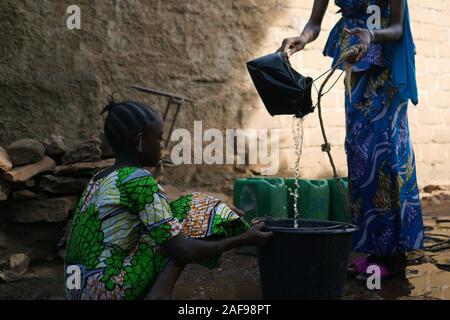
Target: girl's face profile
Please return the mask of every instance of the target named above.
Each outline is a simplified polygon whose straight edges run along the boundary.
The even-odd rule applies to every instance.
[[[161,156],[161,147],[163,132],[163,126],[161,120],[156,122],[148,125],[144,131],[141,135],[142,147],[142,151],[140,155],[143,166],[148,167],[153,167],[157,166],[160,160]],[[139,146],[139,136],[137,140],[137,146]]]

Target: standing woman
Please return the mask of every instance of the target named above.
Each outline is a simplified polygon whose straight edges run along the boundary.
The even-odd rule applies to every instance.
[[[418,96],[415,75],[415,48],[412,37],[406,0],[334,0],[341,9],[342,18],[331,31],[323,54],[332,57],[336,64],[341,54],[354,45],[359,45],[360,49],[358,54],[347,61],[352,65],[350,84],[346,91],[345,105],[346,113],[346,135],[345,146],[347,155],[351,209],[353,221],[360,229],[354,238],[353,251],[368,254],[367,258],[356,259],[348,270],[352,273],[367,277],[367,267],[374,264],[380,266],[382,278],[404,274],[406,266],[406,252],[423,248],[423,226],[422,213],[416,176],[415,159],[409,133],[407,112],[409,99],[416,106],[418,102]],[[297,37],[285,39],[280,50],[289,56],[304,49],[307,44],[315,40],[319,35],[322,21],[328,5],[329,0],[315,0],[310,19],[301,35]],[[344,63],[340,68],[345,69]]]

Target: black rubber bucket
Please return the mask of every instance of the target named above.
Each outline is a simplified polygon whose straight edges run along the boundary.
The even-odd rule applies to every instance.
[[[347,272],[347,264],[351,250],[353,233],[357,231],[357,227],[350,224],[326,221],[306,220],[299,219],[299,229],[294,229],[294,219],[262,219],[266,222],[267,229],[275,233],[269,244],[258,249],[258,256],[263,298],[270,300],[337,300],[341,298]]]

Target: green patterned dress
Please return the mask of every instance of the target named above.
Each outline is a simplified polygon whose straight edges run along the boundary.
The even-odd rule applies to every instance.
[[[66,254],[66,290],[68,299],[83,300],[96,300],[143,299],[149,292],[158,275],[164,268],[169,260],[163,246],[166,241],[180,234],[190,238],[205,239],[220,238],[232,236],[243,233],[249,225],[225,204],[219,200],[201,193],[192,193],[170,203],[164,191],[151,174],[145,169],[128,167],[119,169],[100,179],[93,178],[84,192],[74,216]],[[219,255],[201,263],[209,268],[217,267],[221,261]],[[77,270],[78,281],[72,281],[73,270]]]

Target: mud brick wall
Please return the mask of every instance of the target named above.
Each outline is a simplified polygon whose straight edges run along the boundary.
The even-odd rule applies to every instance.
[[[245,62],[255,57],[275,51],[285,37],[297,35],[308,19],[313,0],[206,0],[66,1],[26,1],[2,0],[0,4],[0,131],[0,145],[7,146],[13,141],[24,138],[46,139],[52,132],[62,135],[69,146],[97,134],[101,127],[99,112],[108,93],[118,89],[122,98],[139,99],[163,109],[164,101],[139,94],[129,88],[133,84],[141,84],[180,93],[196,99],[195,106],[185,106],[177,126],[192,129],[194,120],[203,120],[204,128],[282,128],[281,174],[290,174],[294,156],[290,117],[272,118],[266,114],[245,70]],[[450,184],[448,165],[450,158],[450,2],[446,0],[410,1],[412,24],[417,46],[417,72],[421,98],[419,107],[410,108],[410,124],[417,157],[420,186],[433,183]],[[324,100],[325,120],[340,172],[345,175],[343,86],[341,82]],[[312,178],[329,176],[331,172],[325,155],[320,151],[321,140],[316,114],[305,120],[305,141],[302,164],[302,175]],[[318,40],[293,59],[292,64],[303,73],[315,76],[330,67],[331,59],[322,57],[321,52],[329,31],[339,17],[334,6],[330,6],[325,18],[322,32]],[[201,166],[183,173],[186,182],[218,182],[217,178],[235,173],[216,166]],[[82,11],[82,30],[70,31],[65,27],[66,9],[70,4],[78,4]]]

